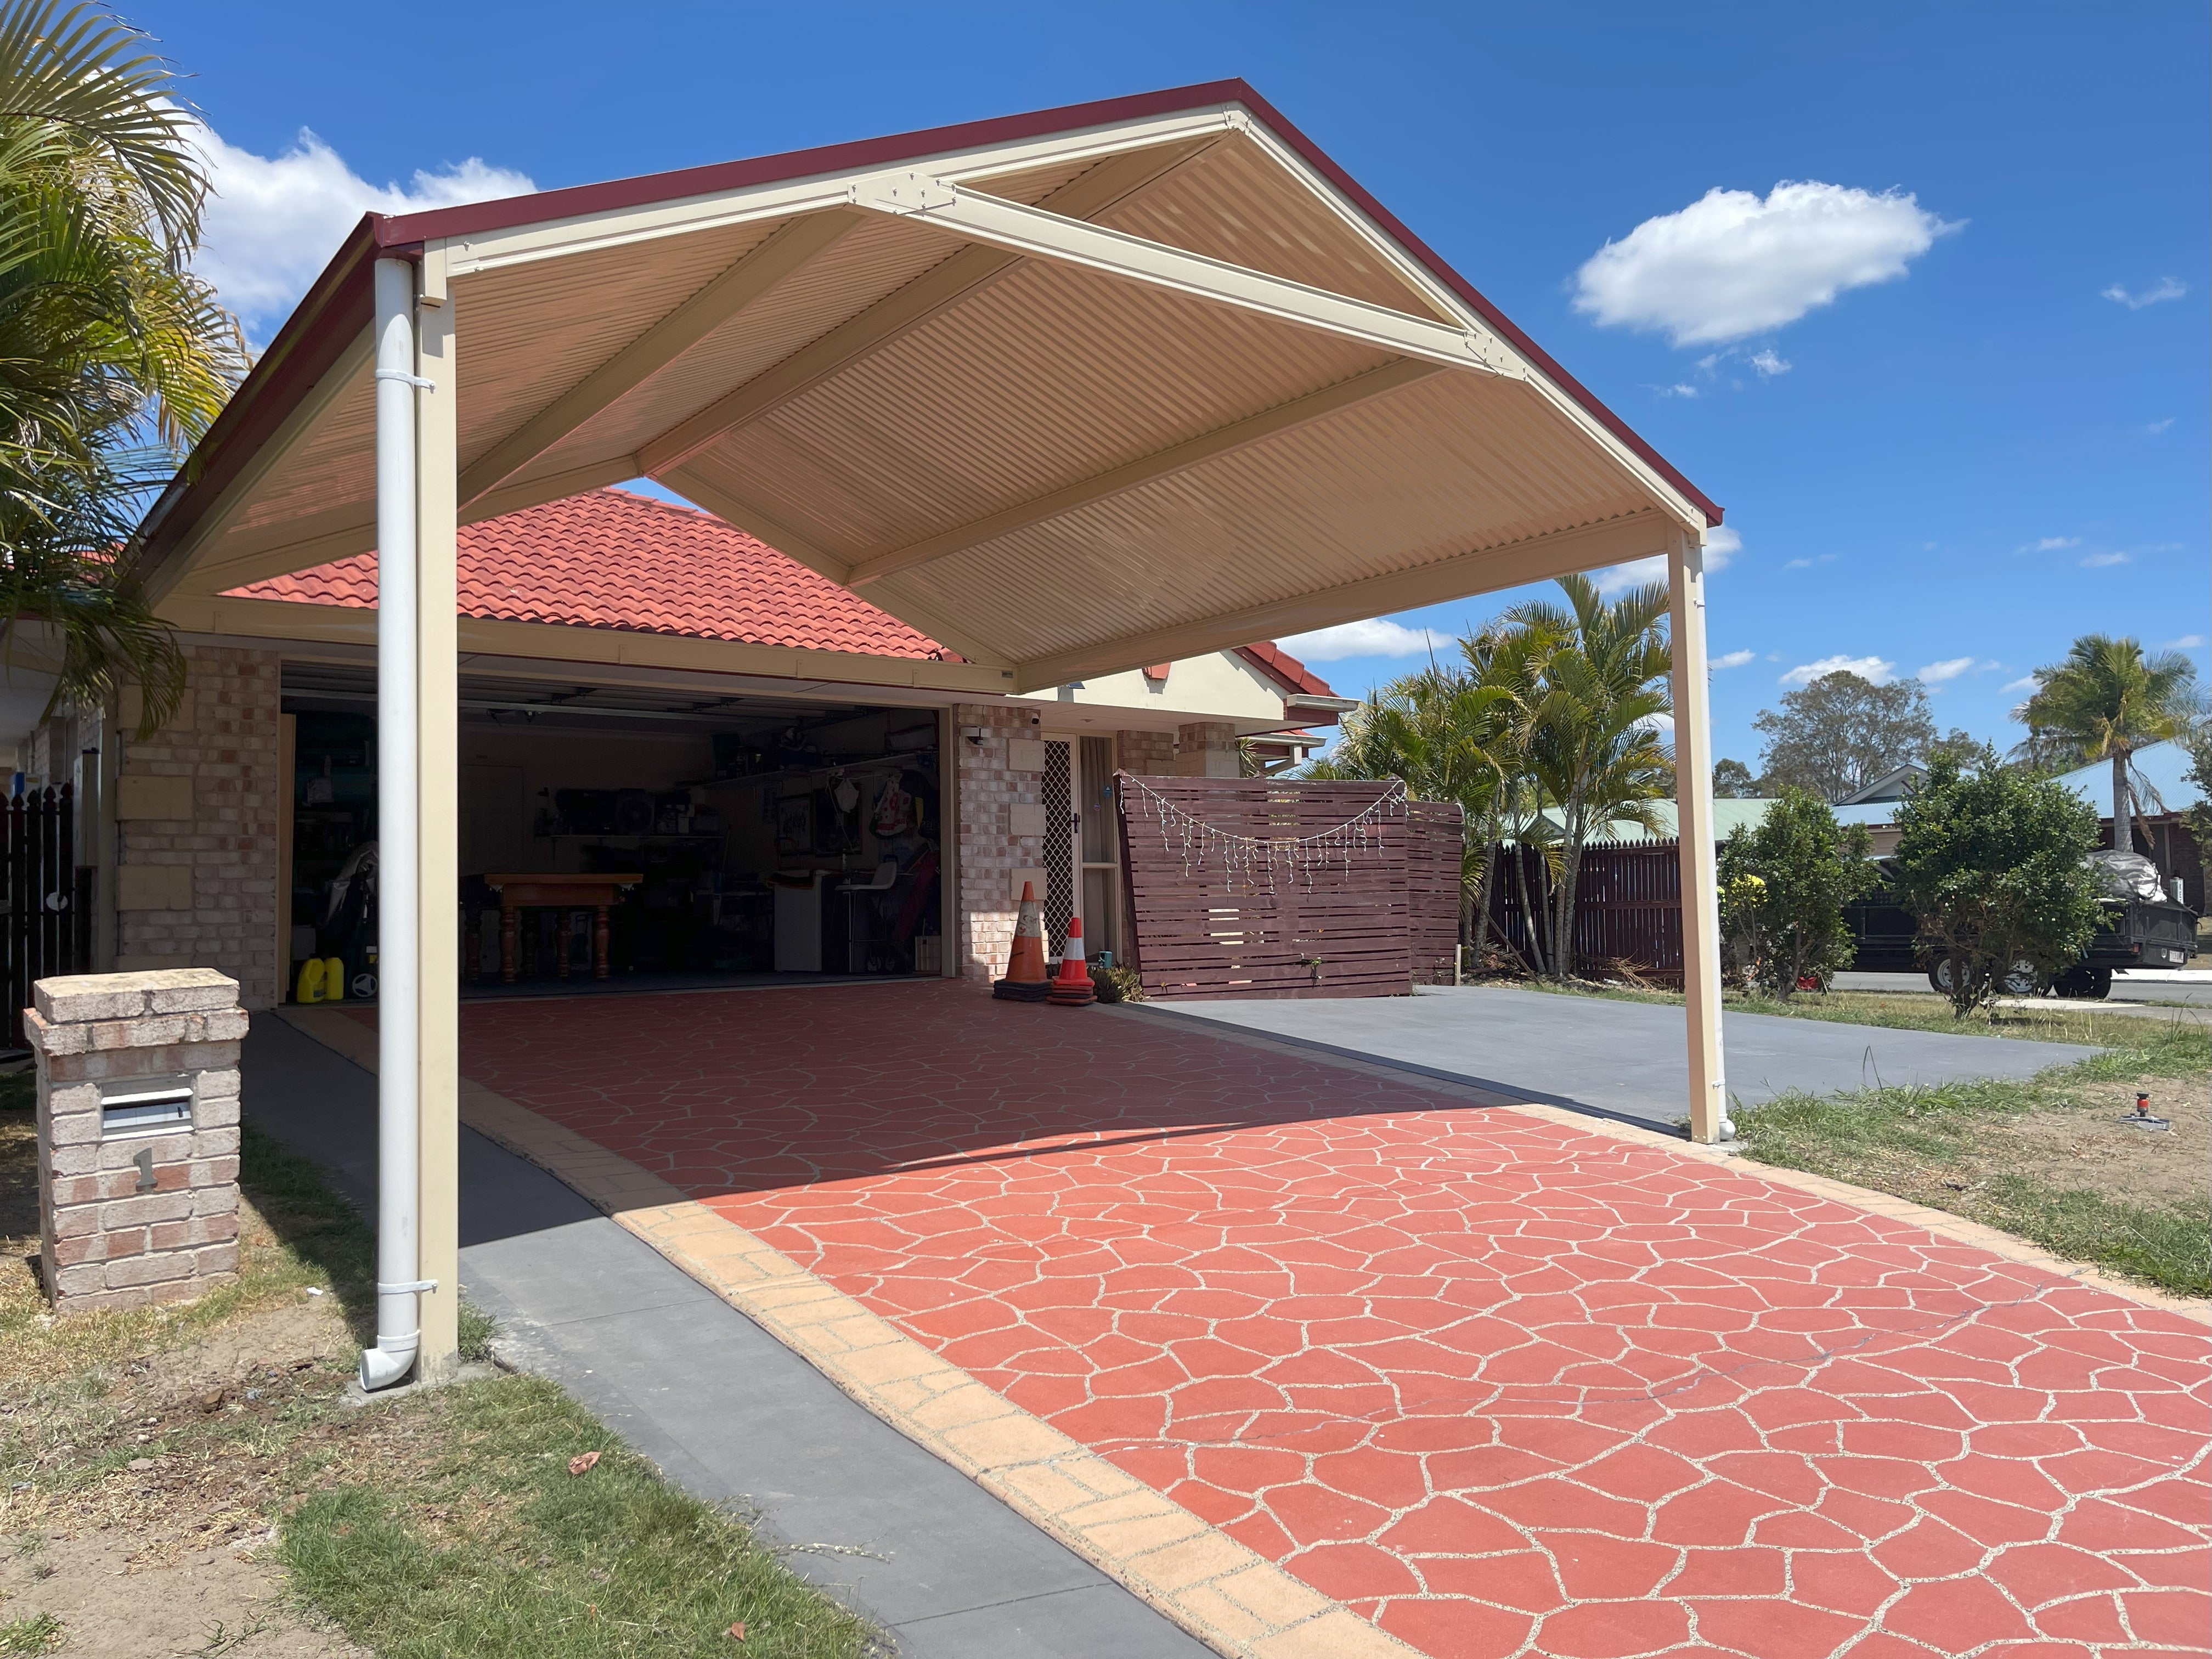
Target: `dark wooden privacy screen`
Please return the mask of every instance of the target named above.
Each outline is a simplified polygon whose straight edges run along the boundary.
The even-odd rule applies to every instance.
[[[1272,779],[1133,778],[1117,777],[1129,939],[1147,996],[1220,999],[1404,994],[1439,971],[1448,981],[1455,938],[1461,812],[1456,806],[1394,800],[1395,786],[1369,782],[1298,782]]]
[[[1579,867],[1574,926],[1578,972],[1595,974],[1620,963],[1655,982],[1680,986],[1682,974],[1679,844],[1670,840],[1586,847]],[[1517,852],[1532,903],[1547,905],[1544,866],[1538,848],[1504,847],[1498,856],[1490,896],[1493,928],[1516,946],[1525,948],[1528,933],[1521,910],[1522,885],[1515,880],[1511,860]]]

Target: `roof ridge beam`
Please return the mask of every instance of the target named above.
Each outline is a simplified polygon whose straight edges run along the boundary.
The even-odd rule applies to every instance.
[[[1042,207],[1028,207],[919,173],[876,174],[850,186],[855,205],[957,233],[978,242],[1056,263],[1080,265],[1122,280],[1170,290],[1397,353],[1522,380],[1527,369],[1505,343],[1480,326],[1445,324],[1070,217]]]
[[[1022,255],[994,246],[970,244],[637,449],[641,472],[657,478],[736,428],[758,420],[834,374],[894,341],[1022,261]],[[1222,135],[1125,152],[1101,160],[1045,198],[1078,218],[1105,210],[1210,149]]]
[[[464,507],[511,478],[769,292],[866,221],[858,213],[835,211],[806,215],[790,220],[461,471],[458,497]]]
[[[1285,434],[1443,372],[1443,365],[1429,359],[1401,357],[1127,463],[895,550],[864,557],[853,564],[845,583],[858,589],[902,571],[933,562]]]

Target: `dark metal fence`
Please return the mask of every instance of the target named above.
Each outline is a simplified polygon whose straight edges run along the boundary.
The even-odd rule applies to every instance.
[[[1146,995],[1168,997],[1270,998],[1403,994],[1435,971],[1435,915],[1455,916],[1460,813],[1455,806],[1408,808],[1390,784],[1141,776],[1117,777],[1128,939]],[[1452,937],[1448,932],[1443,946],[1447,977]],[[1437,850],[1449,838],[1449,860]],[[1450,885],[1436,892],[1441,872]]]
[[[1678,842],[1668,841],[1585,848],[1579,867],[1573,933],[1578,972],[1601,975],[1618,963],[1655,982],[1680,986],[1683,970]],[[1548,881],[1541,852],[1538,848],[1506,847],[1498,850],[1489,897],[1492,928],[1533,963],[1527,920],[1521,909],[1523,881],[1531,904],[1545,908],[1542,923],[1549,930]],[[1520,879],[1516,881],[1512,861],[1521,859]]]
[[[89,971],[93,958],[94,869],[76,865],[75,806],[70,785],[27,793],[8,801],[0,850],[4,850],[4,881],[0,881],[6,903],[4,941],[8,1048],[23,1048],[22,1011],[30,1004],[32,983],[50,975]]]

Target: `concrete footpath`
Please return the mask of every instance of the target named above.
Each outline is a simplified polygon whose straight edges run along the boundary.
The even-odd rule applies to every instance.
[[[462,1132],[462,1279],[466,1295],[499,1322],[503,1355],[561,1383],[675,1481],[702,1498],[744,1505],[795,1570],[880,1623],[908,1659],[1203,1659],[1209,1650],[1037,1527],[855,1403],[805,1362],[544,1171],[465,1128]],[[349,1198],[373,1214],[375,1187],[374,1078],[276,1017],[258,1016],[246,1048],[246,1121],[324,1166]]]
[[[1668,1126],[1680,1121],[1688,1089],[1684,1016],[1679,1006],[1490,987],[1424,988],[1413,997],[1149,1002],[1136,1006],[1154,1017],[1205,1022],[1531,1101]],[[1925,1085],[1978,1078],[2021,1078],[2100,1052],[2085,1046],[1730,1012],[1723,1022],[1727,1083],[1732,1098],[1755,1104],[1790,1090],[1823,1095],[1883,1085]]]

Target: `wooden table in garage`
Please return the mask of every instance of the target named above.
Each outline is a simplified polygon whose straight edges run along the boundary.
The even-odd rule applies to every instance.
[[[642,883],[641,872],[603,872],[599,873],[491,873],[483,878],[499,896],[501,908],[501,977],[503,983],[514,983],[519,977],[520,939],[519,915],[526,908],[552,908],[560,912],[556,976],[568,977],[569,912],[587,906],[594,910],[593,951],[594,978],[604,980],[610,976],[610,908],[618,901],[622,890]]]

